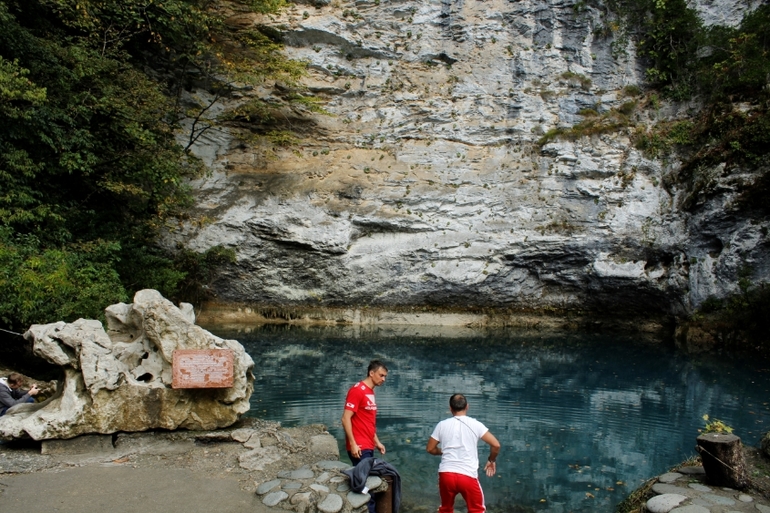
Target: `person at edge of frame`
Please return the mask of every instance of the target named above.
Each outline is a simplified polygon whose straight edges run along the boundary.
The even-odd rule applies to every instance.
[[[34,396],[41,392],[34,384],[28,391],[21,388],[24,384],[24,377],[18,373],[14,372],[5,378],[0,378],[0,416],[4,416],[9,408],[18,404],[35,402]]]

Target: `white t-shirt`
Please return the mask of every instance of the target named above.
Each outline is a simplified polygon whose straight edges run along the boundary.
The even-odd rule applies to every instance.
[[[477,447],[479,439],[489,430],[482,423],[473,418],[463,415],[445,419],[437,424],[431,436],[441,444],[442,457],[438,472],[453,472],[477,478],[479,464]]]

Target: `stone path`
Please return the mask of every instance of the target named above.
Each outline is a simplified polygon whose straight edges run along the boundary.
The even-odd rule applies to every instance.
[[[657,481],[652,487],[652,492],[657,494],[646,502],[645,510],[650,513],[770,513],[770,503],[759,496],[729,488],[709,486],[706,477],[703,467],[692,466],[679,468],[677,472],[666,473],[658,477]]]
[[[352,468],[350,465],[339,461],[326,460],[310,465],[305,465],[295,470],[281,472],[273,479],[261,483],[256,490],[256,494],[262,497],[262,503],[269,507],[280,507],[302,513],[317,510],[322,513],[333,513],[364,512],[371,497],[369,493],[356,493],[351,491],[348,477],[340,470]],[[376,476],[370,476],[366,482],[366,487],[372,494],[387,490],[388,484]]]

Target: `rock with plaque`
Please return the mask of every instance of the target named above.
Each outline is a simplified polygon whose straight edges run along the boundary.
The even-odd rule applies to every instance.
[[[178,307],[155,290],[145,289],[135,293],[132,304],[120,303],[108,306],[104,311],[105,321],[85,319],[31,326],[24,336],[36,355],[61,368],[63,381],[58,384],[55,395],[42,403],[16,405],[0,422],[0,440],[31,439],[39,441],[72,439],[81,435],[141,432],[153,429],[213,430],[233,425],[251,408],[250,397],[253,391],[253,359],[237,340],[223,339],[196,325],[193,306],[184,303]]]
[[[233,351],[228,349],[182,349],[173,351],[173,359],[172,368],[173,374],[172,389],[217,388],[228,388],[233,386],[234,375],[233,364]]]

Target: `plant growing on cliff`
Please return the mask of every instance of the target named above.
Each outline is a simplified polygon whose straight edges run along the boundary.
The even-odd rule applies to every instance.
[[[657,110],[660,96],[675,100],[687,100],[697,95],[704,106],[685,120],[664,121],[649,129],[636,129],[633,138],[636,145],[651,157],[663,157],[676,150],[683,163],[663,181],[664,186],[683,189],[681,208],[692,209],[710,195],[719,193],[720,181],[712,171],[718,166],[724,166],[718,173],[723,178],[735,173],[751,172],[751,180],[740,179],[739,197],[731,207],[767,215],[770,208],[770,92],[766,87],[770,70],[770,5],[765,3],[745,16],[739,27],[703,26],[694,10],[683,0],[610,0],[606,27],[616,27],[598,35],[626,41],[635,40],[639,55],[646,59],[649,91],[645,99],[638,100],[641,106]],[[564,130],[564,134],[577,134],[579,125],[570,130]]]
[[[720,339],[726,343],[740,339],[746,339],[754,343],[757,349],[761,349],[766,340],[770,324],[767,313],[770,308],[770,289],[766,282],[756,281],[754,268],[744,264],[737,272],[736,279],[737,292],[721,299],[710,297],[703,301],[691,319],[694,323],[711,332],[720,333]]]

